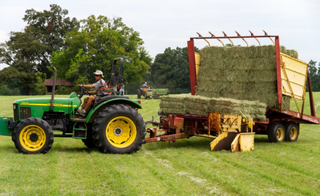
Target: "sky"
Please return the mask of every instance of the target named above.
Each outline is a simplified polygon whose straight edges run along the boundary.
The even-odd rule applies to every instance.
[[[197,37],[197,31],[203,36],[210,36],[209,31],[218,36],[223,36],[222,31],[231,36],[235,36],[237,31],[242,35],[250,35],[249,29],[256,35],[263,35],[263,29],[270,35],[279,35],[280,44],[284,46],[288,49],[293,49],[297,51],[299,55],[299,59],[306,62],[312,60],[320,62],[320,0],[116,0],[16,0],[0,0],[0,43],[8,41],[10,32],[22,31],[27,24],[21,19],[25,16],[25,11],[32,8],[38,11],[50,10],[49,4],[56,4],[69,11],[68,17],[75,17],[79,20],[88,18],[91,14],[96,16],[103,15],[111,18],[116,17],[121,17],[126,25],[132,28],[139,33],[144,42],[144,46],[153,59],[157,54],[163,53],[166,48],[186,47],[190,37]],[[208,44],[203,40],[195,40],[195,46],[201,49]],[[273,43],[268,39],[259,39],[262,44],[269,45]],[[219,42],[215,40],[211,40],[210,45],[222,46]],[[246,45],[241,39],[233,41],[237,45]],[[259,45],[254,39],[247,40],[250,45]],[[0,65],[0,70],[8,65]],[[229,43],[227,39],[222,41],[226,44]]]

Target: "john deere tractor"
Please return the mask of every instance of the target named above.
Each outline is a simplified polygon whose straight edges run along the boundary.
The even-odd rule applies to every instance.
[[[104,153],[132,153],[140,149],[145,140],[145,125],[142,116],[136,111],[141,108],[141,102],[137,100],[131,100],[127,97],[115,95],[115,92],[110,92],[110,95],[101,98],[97,98],[92,106],[88,110],[85,117],[80,116],[77,111],[81,104],[81,100],[82,96],[89,93],[86,88],[81,87],[81,94],[79,95],[75,92],[71,93],[68,98],[54,98],[54,93],[56,77],[56,70],[55,68],[52,98],[34,98],[18,100],[13,103],[13,117],[4,117],[0,118],[0,135],[12,136],[12,140],[19,152],[27,154],[46,153],[50,150],[54,142],[54,137],[68,137],[76,139],[81,139],[88,148],[97,148]],[[113,62],[109,88],[116,86],[119,91],[124,80],[122,75],[123,63],[123,58],[116,58]],[[120,68],[118,78],[114,74],[115,64],[119,60],[120,62]]]
[[[153,98],[156,99],[161,98],[159,97],[163,95],[167,95],[169,94],[169,90],[166,88],[158,89],[154,89],[150,87],[150,85],[147,86],[149,87],[143,87],[145,86],[141,85],[137,92],[137,98],[140,99],[142,95],[143,97],[144,95],[145,99]]]

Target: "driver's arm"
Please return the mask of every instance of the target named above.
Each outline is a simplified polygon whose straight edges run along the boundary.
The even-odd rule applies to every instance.
[[[94,88],[96,87],[92,84],[82,85],[81,85],[80,84],[76,86],[80,86],[87,88]]]
[[[82,85],[81,86],[80,84],[76,86],[87,88],[94,88],[96,87],[92,84]],[[96,94],[99,92],[96,90],[92,91],[88,91],[90,95],[91,94]]]
[[[89,91],[90,94],[97,94],[99,92],[96,90],[92,91]]]

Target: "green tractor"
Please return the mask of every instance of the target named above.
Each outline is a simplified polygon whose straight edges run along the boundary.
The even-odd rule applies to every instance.
[[[76,92],[72,92],[68,98],[54,98],[54,93],[56,77],[56,70],[55,68],[52,98],[34,98],[18,100],[13,103],[13,117],[4,117],[0,118],[0,135],[12,136],[12,140],[19,152],[27,154],[46,153],[51,149],[55,137],[70,137],[76,139],[81,139],[88,148],[97,148],[104,153],[115,153],[120,154],[133,153],[140,149],[145,140],[146,131],[144,122],[142,116],[136,111],[142,108],[140,100],[129,100],[128,97],[113,95],[97,98],[92,106],[87,112],[85,118],[78,114],[77,111],[81,104],[83,95],[90,93],[85,88],[81,87],[81,94],[78,96]],[[123,58],[117,58],[113,61],[110,85],[120,88],[124,80],[122,74],[123,62]],[[114,74],[114,68],[118,60],[120,60],[120,68],[118,78]],[[118,81],[118,85],[114,84]]]
[[[140,99],[142,95],[143,97],[144,95],[145,99],[152,98],[158,99],[159,97],[163,95],[167,95],[169,94],[169,90],[166,88],[158,89],[154,89],[149,86],[151,85],[148,85],[148,87],[141,85],[137,92],[137,98]]]

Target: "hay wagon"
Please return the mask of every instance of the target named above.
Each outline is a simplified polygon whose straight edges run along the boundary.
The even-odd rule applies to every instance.
[[[298,55],[294,50],[287,50],[280,44],[278,35],[268,35],[264,30],[264,35],[254,35],[250,30],[251,36],[242,36],[237,32],[237,36],[228,36],[223,32],[224,36],[217,37],[210,32],[211,36],[203,37],[198,33],[199,37],[191,37],[188,43],[189,67],[190,75],[191,95],[176,97],[165,96],[161,98],[158,123],[153,119],[149,122],[158,128],[148,128],[151,137],[146,138],[146,142],[165,141],[172,141],[193,136],[205,137],[214,139],[210,145],[211,150],[216,150],[247,151],[254,149],[254,134],[267,134],[270,142],[280,142],[284,141],[293,142],[297,141],[299,134],[299,128],[301,123],[312,124],[319,124],[319,118],[316,117],[308,68],[308,64],[297,59]],[[194,41],[199,39],[207,42],[209,46],[202,49],[200,54],[194,52]],[[307,86],[308,84],[311,115],[304,114],[305,96]],[[268,38],[274,43],[270,46],[261,46],[259,38]],[[222,42],[223,47],[211,47],[209,42],[210,38]],[[241,39],[246,43],[247,47],[234,46],[232,39]],[[257,39],[259,46],[249,46],[246,39]],[[228,39],[232,46],[226,47],[221,39]],[[294,100],[296,108],[290,109],[290,100]]]

